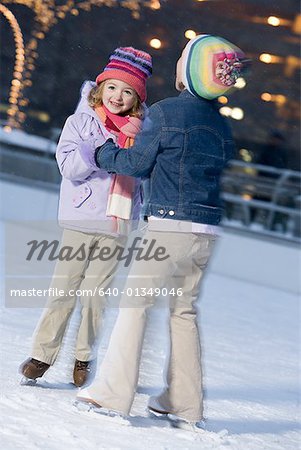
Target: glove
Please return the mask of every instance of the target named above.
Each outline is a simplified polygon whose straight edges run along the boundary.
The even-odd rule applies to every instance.
[[[111,143],[115,145],[115,143],[113,139],[111,138],[109,138],[105,143],[95,149],[94,158],[95,162],[98,168],[99,167],[101,166],[98,163],[98,155],[100,151],[104,148],[107,143]]]

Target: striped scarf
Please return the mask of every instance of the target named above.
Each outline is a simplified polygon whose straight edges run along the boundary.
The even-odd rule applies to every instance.
[[[135,179],[129,176],[117,174],[113,174],[109,192],[106,215],[114,218],[116,223],[116,229],[119,227],[117,226],[118,219],[122,219],[129,220],[131,217],[135,187]],[[95,107],[95,111],[108,131],[118,136],[117,143],[121,148],[127,148],[133,145],[136,134],[140,131],[141,125],[141,120],[137,118],[128,116],[126,117],[121,116],[111,113],[105,106]]]

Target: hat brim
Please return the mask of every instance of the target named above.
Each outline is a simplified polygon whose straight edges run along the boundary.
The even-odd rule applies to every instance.
[[[145,102],[146,98],[146,93],[145,82],[141,80],[137,77],[123,70],[113,69],[109,69],[111,70],[106,70],[97,76],[96,83],[99,84],[103,81],[111,79],[116,79],[124,82],[128,84],[131,88],[135,90],[141,101],[141,102]]]

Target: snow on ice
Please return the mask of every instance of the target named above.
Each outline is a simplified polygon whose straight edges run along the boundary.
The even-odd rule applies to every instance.
[[[200,304],[200,318],[202,337],[205,395],[205,414],[208,420],[208,432],[198,434],[168,427],[166,423],[149,419],[145,410],[148,397],[158,392],[163,383],[162,374],[166,344],[164,322],[168,319],[164,308],[156,308],[151,312],[145,343],[138,390],[132,411],[131,426],[125,426],[113,419],[109,422],[97,413],[80,411],[73,405],[77,389],[71,384],[74,359],[73,345],[79,314],[78,310],[73,315],[63,348],[58,360],[35,387],[20,385],[19,364],[30,355],[31,337],[41,312],[39,308],[13,308],[5,304],[4,293],[4,219],[1,223],[1,262],[2,288],[0,346],[1,372],[0,376],[1,396],[1,448],[8,450],[31,450],[35,449],[58,450],[70,447],[74,450],[115,449],[144,449],[297,450],[301,444],[300,421],[300,318],[299,299],[296,293],[241,280],[238,272],[235,277],[209,272],[205,281]],[[117,310],[109,307],[105,316],[103,333],[99,351],[99,362],[103,357]],[[25,188],[11,185],[14,195],[21,196],[25,211],[28,199],[25,195]],[[261,251],[261,242],[254,240],[254,254]],[[281,265],[282,261],[271,258],[270,265]],[[283,266],[283,276],[292,268]],[[48,199],[42,208],[54,201]]]

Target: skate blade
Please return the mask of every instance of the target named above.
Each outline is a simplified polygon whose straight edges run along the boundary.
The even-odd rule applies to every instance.
[[[170,423],[173,428],[179,429],[192,432],[200,433],[204,433],[206,432],[206,428],[205,423],[203,420],[198,422],[190,422],[180,418],[171,414],[168,414],[167,417],[169,419]]]
[[[116,411],[112,410],[99,406],[95,405],[93,402],[78,400],[74,400],[73,404],[79,411],[84,412],[92,412],[97,414],[101,416],[105,419],[114,423],[117,423],[123,425],[130,425],[130,422],[127,417]]]
[[[224,429],[220,431],[216,431],[212,430],[208,427],[207,422],[203,420],[196,422],[190,422],[173,415],[169,414],[168,416],[170,423],[172,427],[177,429],[191,432],[197,435],[205,436],[207,438],[211,440],[217,444],[221,444],[228,435],[228,430]]]
[[[73,403],[73,407],[74,405],[79,411],[83,411],[88,412],[93,410],[97,407],[94,404],[87,401],[84,402],[84,401],[75,400]]]
[[[151,418],[166,420],[168,420],[168,414],[166,413],[159,413],[159,412],[148,409],[147,410],[148,416]]]
[[[32,386],[36,385],[37,381],[36,379],[31,379],[24,376],[23,376],[20,381],[20,385],[23,385]]]

